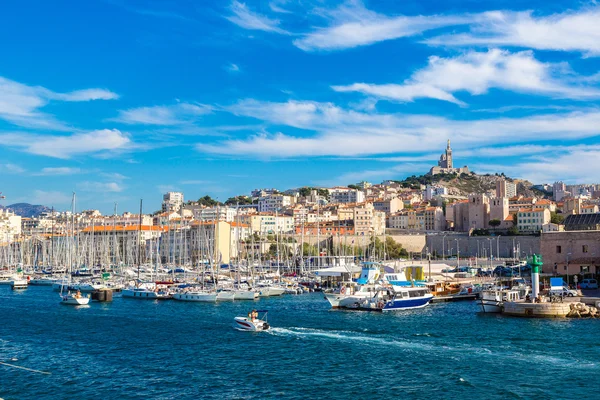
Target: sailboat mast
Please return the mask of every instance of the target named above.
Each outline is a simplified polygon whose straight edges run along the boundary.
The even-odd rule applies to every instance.
[[[142,231],[142,217],[143,199],[140,199],[139,221],[139,225],[138,244],[138,266],[137,277],[139,281],[140,275],[141,253]]]

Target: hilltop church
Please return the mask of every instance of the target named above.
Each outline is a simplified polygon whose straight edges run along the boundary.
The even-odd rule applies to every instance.
[[[432,167],[428,175],[434,175],[442,173],[450,174],[453,173],[459,174],[464,173],[469,173],[469,170],[467,166],[460,168],[453,168],[453,164],[452,151],[450,144],[450,140],[448,140],[447,145],[445,152],[441,155],[437,166]]]

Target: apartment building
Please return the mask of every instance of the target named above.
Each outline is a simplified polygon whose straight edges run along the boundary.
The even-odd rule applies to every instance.
[[[549,210],[544,208],[525,208],[518,211],[517,216],[517,227],[520,232],[541,232],[543,225],[550,223],[551,214]]]

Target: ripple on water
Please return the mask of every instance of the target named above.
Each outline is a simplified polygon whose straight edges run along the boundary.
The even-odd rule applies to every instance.
[[[17,296],[0,287],[0,360],[17,359],[14,363],[26,367],[53,372],[48,377],[0,366],[0,397],[7,399],[81,398],[164,399],[288,398],[293,399],[320,398],[336,399],[381,397],[424,398],[462,398],[467,389],[471,398],[501,399],[508,398],[585,398],[594,382],[590,380],[586,389],[568,385],[552,385],[547,378],[551,373],[565,381],[576,381],[587,371],[596,374],[600,354],[595,337],[598,321],[537,321],[479,316],[475,303],[448,303],[410,312],[386,314],[331,311],[321,294],[262,299],[258,301],[212,304],[190,304],[175,302],[147,302],[117,298],[110,304],[93,304],[86,309],[60,307],[55,294],[46,288],[30,288]],[[231,328],[232,318],[258,306],[268,309],[272,330],[260,333],[237,332]]]

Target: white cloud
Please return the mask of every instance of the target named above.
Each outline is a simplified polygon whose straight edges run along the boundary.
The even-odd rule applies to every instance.
[[[523,12],[501,11],[486,12],[477,16],[471,28],[470,32],[444,35],[424,41],[432,45],[461,46],[479,45],[484,46],[514,46],[546,50],[577,51],[592,55],[600,55],[600,10],[596,7],[585,10],[537,17],[530,11]]]
[[[345,3],[337,9],[329,12],[333,18],[331,26],[318,29],[293,42],[296,46],[305,51],[325,50],[339,50],[368,45],[382,41],[417,35],[429,30],[447,26],[467,24],[473,18],[469,16],[403,16],[389,17],[366,9],[360,1],[351,1]]]
[[[273,12],[284,13],[290,13],[292,12],[288,10],[281,7],[283,5],[287,5],[289,2],[289,0],[273,0],[269,2],[269,6],[270,8]]]
[[[208,184],[212,183],[211,181],[201,180],[183,180],[179,182],[181,183],[179,184],[186,185],[195,185]]]
[[[233,63],[230,63],[224,67],[225,70],[231,73],[236,73],[240,72],[240,69],[238,65]]]
[[[535,59],[531,50],[515,53],[497,49],[493,49],[486,52],[471,52],[451,58],[430,57],[428,65],[415,73],[402,84],[375,84],[357,83],[346,86],[332,86],[334,90],[341,92],[359,92],[376,97],[400,101],[411,101],[417,98],[432,98],[462,105],[466,104],[454,96],[455,92],[465,91],[473,95],[482,95],[492,88],[499,88],[518,92],[545,95],[563,98],[579,99],[600,98],[600,90],[562,83],[555,76],[559,70],[564,69],[564,65],[559,65],[543,63]]]
[[[0,164],[0,172],[5,173],[10,173],[19,174],[25,172],[25,169],[18,165],[9,163],[5,163],[7,164]]]
[[[10,80],[6,78],[0,77],[0,118],[19,126],[52,129],[65,129],[65,126],[50,115],[39,111],[39,110],[53,100],[62,101],[75,101],[108,100],[118,98],[118,95],[107,90],[103,89],[89,89],[81,90],[65,93],[57,93],[43,87],[37,86],[30,86]]]
[[[42,170],[38,173],[36,175],[48,176],[55,175],[69,175],[78,174],[82,172],[83,171],[79,168],[67,167],[45,167],[47,168],[42,168]]]
[[[178,125],[192,122],[200,116],[211,113],[212,107],[200,104],[182,103],[178,103],[173,105],[163,106],[142,107],[119,111],[119,116],[113,119],[113,121],[129,124],[158,125]]]
[[[6,146],[21,148],[25,151],[29,153],[58,158],[67,159],[74,156],[126,149],[132,145],[131,140],[125,134],[118,130],[103,129],[84,133],[79,133],[68,136],[48,135],[39,135],[24,133],[16,133],[0,134],[0,141]]]
[[[61,205],[70,204],[72,199],[72,195],[57,191],[50,191],[34,190],[33,194],[25,201],[35,205],[38,204],[42,205],[49,206]]]
[[[85,181],[77,184],[77,188],[82,191],[97,192],[99,193],[104,192],[122,192],[124,189],[124,187],[118,183],[114,182],[99,182]]]
[[[257,30],[282,34],[290,34],[279,27],[280,21],[276,19],[271,19],[263,15],[253,12],[243,3],[234,0],[230,6],[230,11],[234,14],[224,18],[245,29],[252,30]]]
[[[121,181],[122,181],[130,178],[126,176],[119,173],[109,173],[103,172],[99,174],[104,177],[112,180]]]
[[[317,132],[293,136],[280,133],[273,134],[259,133],[245,139],[231,139],[213,144],[197,144],[198,151],[218,154],[267,157],[322,156],[355,156],[397,153],[408,154],[418,152],[437,151],[449,137],[457,147],[462,147],[520,143],[544,140],[564,140],[585,138],[600,135],[600,110],[589,110],[576,112],[548,114],[519,118],[498,118],[478,120],[453,120],[437,116],[370,113],[364,113],[340,108],[330,103],[289,101],[285,103],[275,103],[246,100],[228,108],[232,113],[261,119],[275,125],[284,125]]]
[[[172,185],[168,184],[160,184],[162,185],[158,185],[157,188],[159,192],[164,194],[165,193],[175,191],[180,191],[178,188]]]
[[[484,164],[480,166],[474,166],[476,170],[497,171],[501,170],[509,176],[513,177],[526,179],[534,183],[551,182],[559,180],[567,182],[586,182],[593,183],[598,181],[598,177],[597,172],[600,167],[600,146],[596,145],[592,145],[587,148],[584,146],[575,146],[571,149],[564,149],[562,151],[535,157],[510,165],[495,165]]]

